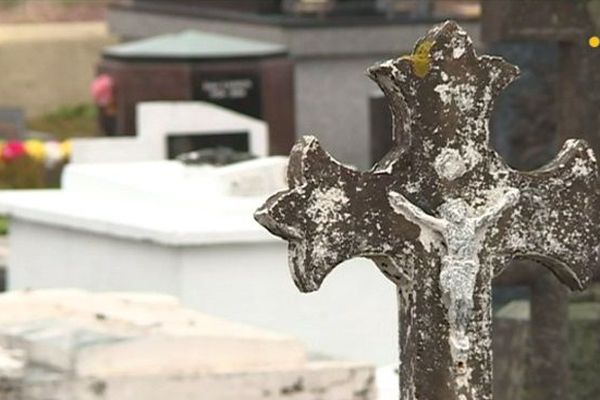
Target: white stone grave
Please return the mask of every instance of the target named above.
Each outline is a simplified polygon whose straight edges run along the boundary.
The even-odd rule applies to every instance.
[[[9,231],[8,284],[10,289],[75,287],[98,291],[112,290],[160,292],[178,297],[186,305],[211,314],[294,335],[303,341],[311,351],[358,361],[367,361],[382,365],[395,363],[398,356],[389,350],[396,347],[397,313],[394,306],[395,289],[368,260],[358,259],[347,262],[334,270],[335,279],[328,279],[319,293],[302,295],[294,286],[288,272],[286,243],[270,235],[254,221],[252,215],[268,194],[284,187],[284,173],[287,157],[268,157],[222,167],[186,166],[176,161],[97,164],[70,164],[64,172],[62,190],[0,191],[0,212],[10,216]]]
[[[45,400],[50,399],[161,400],[168,399],[255,400],[267,397],[273,399],[310,399],[314,392],[331,399],[356,399],[374,399],[374,369],[364,364],[310,359],[299,340],[291,337],[219,319],[182,307],[177,300],[169,296],[152,294],[111,293],[93,294],[83,290],[60,290],[18,291],[0,295],[0,394],[13,393],[15,399]]]
[[[213,104],[198,101],[190,102],[180,102],[145,102],[137,104],[136,113],[136,122],[138,135],[133,137],[119,137],[85,138],[73,139],[73,146],[72,163],[83,163],[151,161],[167,159],[167,138],[192,134],[197,135],[224,135],[241,132],[247,133],[249,152],[257,157],[269,155],[268,128],[265,122]]]

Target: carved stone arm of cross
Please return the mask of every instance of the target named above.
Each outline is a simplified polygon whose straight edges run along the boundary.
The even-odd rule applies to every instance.
[[[295,284],[301,291],[306,292],[317,290],[325,278],[335,266],[351,258],[361,256],[377,256],[379,261],[394,254],[401,248],[413,249],[418,241],[418,228],[413,225],[407,225],[402,217],[392,212],[387,200],[387,188],[393,180],[390,174],[374,174],[362,172],[341,164],[322,149],[315,137],[305,136],[292,148],[287,176],[289,188],[272,196],[255,213],[255,219],[273,233],[289,241],[289,264]],[[399,282],[403,267],[392,268],[384,261],[384,273],[394,280]]]
[[[446,228],[448,224],[444,219],[434,217],[426,213],[418,207],[413,204],[403,195],[397,192],[391,191],[389,195],[390,203],[395,211],[403,215],[408,220],[416,224],[422,224],[437,232],[443,232]]]
[[[600,180],[595,155],[584,140],[567,140],[555,159],[542,168],[529,172],[509,170],[505,178],[513,186],[520,188],[520,196],[515,206],[516,211],[510,215],[506,216],[503,222],[490,231],[483,248],[495,250],[494,254],[487,253],[494,266],[496,275],[500,274],[511,258],[525,258],[539,263],[549,268],[561,282],[573,290],[583,290],[600,268]]]
[[[485,209],[484,213],[478,217],[476,223],[478,228],[485,226],[497,219],[501,213],[509,207],[515,205],[519,198],[519,190],[515,188],[510,188],[507,192],[502,194],[498,200],[491,206]]]

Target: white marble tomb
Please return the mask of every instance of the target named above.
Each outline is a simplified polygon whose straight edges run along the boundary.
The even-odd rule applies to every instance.
[[[284,187],[284,173],[287,157],[268,157],[222,167],[186,166],[176,161],[93,164],[70,164],[64,172],[62,190],[0,191],[0,212],[10,216],[8,283],[10,289],[75,287],[96,291],[152,291],[176,296],[186,305],[217,316],[291,334],[302,340],[310,351],[381,365],[395,363],[397,359],[397,317],[394,288],[367,259],[351,260],[338,267],[319,292],[310,295],[298,293],[288,272],[286,243],[270,235],[253,220],[252,213],[269,194]]]
[[[248,139],[248,149],[251,154],[261,157],[269,155],[268,126],[264,121],[209,103],[197,101],[191,102],[164,102],[143,102],[138,104],[136,110],[136,123],[138,135],[134,136],[86,138],[72,139],[73,145],[72,163],[90,163],[154,161],[167,159],[168,151],[167,145],[169,137],[189,135],[228,134],[232,132],[246,132]]]

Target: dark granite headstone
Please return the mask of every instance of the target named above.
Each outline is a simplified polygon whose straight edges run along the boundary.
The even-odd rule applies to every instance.
[[[6,140],[9,139],[18,139],[23,138],[26,130],[24,112],[21,108],[11,107],[0,107],[0,139]]]
[[[98,70],[113,77],[115,88],[115,111],[103,118],[105,133],[111,135],[132,135],[136,133],[136,105],[145,101],[207,101],[264,121],[269,125],[269,147],[271,154],[288,154],[295,139],[295,119],[293,62],[287,55],[287,49],[282,45],[199,31],[186,31],[178,34],[164,35],[139,41],[121,44],[106,49]]]

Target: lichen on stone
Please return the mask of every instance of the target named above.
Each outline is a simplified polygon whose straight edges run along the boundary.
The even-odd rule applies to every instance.
[[[424,41],[418,45],[412,55],[406,56],[411,62],[414,74],[420,78],[424,78],[428,73],[431,67],[430,56],[430,50],[433,44],[431,41]]]

